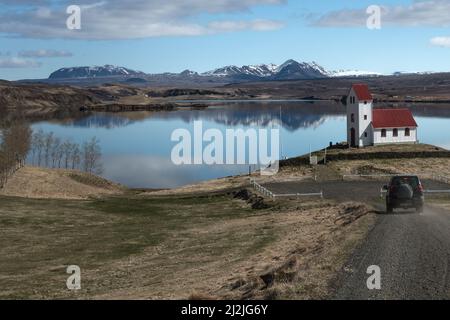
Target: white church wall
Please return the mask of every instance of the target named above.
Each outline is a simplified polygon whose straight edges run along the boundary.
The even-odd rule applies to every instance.
[[[354,128],[355,130],[355,138],[357,144],[358,142],[359,125],[358,118],[358,107],[359,109],[358,103],[351,103],[351,97],[354,97],[356,100],[356,95],[353,89],[352,88],[347,98],[347,141],[350,146],[351,142],[351,129]],[[354,121],[352,121],[351,115],[354,114]]]
[[[371,145],[373,144],[372,125],[371,127],[373,110],[372,109],[372,103],[368,102],[367,104],[361,103],[359,105],[359,146],[362,147]]]
[[[364,101],[360,102],[353,88],[352,88],[347,98],[347,142],[351,145],[351,129],[354,128],[355,130],[355,144],[361,147],[368,146],[373,144],[373,136],[371,127],[372,117],[372,102],[363,103]],[[355,103],[351,103],[352,97],[355,99]],[[352,113],[353,117],[354,121],[352,121]]]
[[[394,128],[389,128],[387,129],[386,130],[386,137],[382,137],[382,129],[375,129],[374,132],[374,144],[400,143],[413,143],[417,142],[417,129],[415,128],[410,128],[410,136],[406,136],[405,133],[405,129],[407,128],[398,128],[398,136],[394,138],[393,131],[394,133]]]

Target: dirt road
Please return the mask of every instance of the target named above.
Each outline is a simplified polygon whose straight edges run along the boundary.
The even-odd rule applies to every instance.
[[[340,201],[360,201],[362,202],[379,199],[382,186],[387,184],[389,181],[328,181],[324,182],[306,181],[291,181],[287,182],[279,182],[262,184],[271,191],[277,194],[308,193],[314,193],[322,191],[325,198],[334,199]],[[432,180],[421,180],[426,190],[437,190],[450,189],[450,185]]]
[[[449,275],[450,255],[450,212],[427,205],[423,214],[418,214],[414,211],[400,210],[393,214],[384,214],[384,206],[380,198],[380,189],[383,183],[374,181],[342,182],[337,181],[320,183],[310,182],[305,183],[295,182],[265,185],[275,192],[315,192],[323,190],[325,198],[331,198],[341,201],[368,201],[374,204],[379,211],[376,223],[361,246],[356,250],[339,275],[335,284],[335,295],[331,298],[340,299],[450,299],[450,279]],[[381,290],[369,290],[367,286],[367,279],[371,276],[367,272],[368,267],[373,265],[381,267]],[[432,181],[423,181],[427,189],[450,189],[448,185]]]
[[[426,207],[424,214],[418,214],[406,211],[388,215],[379,215],[377,222],[360,248],[355,252],[340,276],[337,286],[335,299],[450,299],[450,282],[449,275],[450,251],[450,213],[443,210]],[[366,283],[369,276],[366,268],[375,264],[381,268],[381,290],[369,290]]]

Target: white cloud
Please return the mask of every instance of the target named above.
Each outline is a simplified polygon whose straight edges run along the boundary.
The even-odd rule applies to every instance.
[[[49,8],[43,7],[39,7],[36,11],[35,13],[37,18],[46,19],[51,18],[52,12]]]
[[[34,68],[39,67],[42,65],[38,62],[24,59],[16,57],[8,57],[6,58],[0,58],[0,68]]]
[[[286,0],[143,0],[111,0],[94,2],[86,0],[77,1],[81,8],[81,30],[69,30],[65,27],[68,16],[65,11],[66,6],[71,3],[67,0],[63,0],[58,7],[53,6],[34,8],[15,10],[11,9],[7,14],[0,14],[0,33],[10,36],[33,38],[97,39],[126,39],[171,36],[193,36],[246,30],[259,31],[268,31],[280,28],[284,25],[280,21],[263,20],[253,16],[251,9],[261,5],[280,5],[286,3]],[[225,15],[232,13],[247,13],[247,18],[236,21],[226,21]]]
[[[409,27],[424,26],[445,27],[450,26],[450,0],[422,0],[420,1],[413,1],[408,5],[396,5],[382,6],[382,13],[381,17],[382,25],[403,26]],[[311,25],[325,27],[366,27],[366,21],[368,17],[365,6],[364,8],[345,10],[340,10],[327,13],[312,21]]]
[[[435,46],[446,47],[450,48],[450,37],[435,37],[430,40],[430,43]]]
[[[67,51],[49,50],[43,49],[39,49],[41,50],[32,50],[22,51],[18,53],[19,57],[30,58],[46,58],[65,57],[71,57],[73,54]]]
[[[5,4],[24,5],[38,5],[49,4],[49,1],[47,0],[0,0],[0,4]]]
[[[275,30],[279,29],[283,27],[283,23],[275,21],[269,20],[256,20],[252,21],[219,21],[211,22],[208,29],[215,33],[218,32],[228,32],[244,30],[263,31],[268,31]]]

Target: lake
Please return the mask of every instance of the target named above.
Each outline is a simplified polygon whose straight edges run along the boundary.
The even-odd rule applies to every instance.
[[[310,149],[314,150],[326,147],[331,143],[346,141],[346,129],[345,106],[331,102],[281,101],[242,101],[230,102],[218,101],[209,103],[210,107],[203,110],[182,110],[170,112],[136,112],[88,114],[82,118],[49,121],[34,123],[32,127],[35,131],[41,128],[47,132],[53,131],[58,137],[80,143],[95,136],[100,140],[102,151],[103,177],[130,187],[139,188],[171,188],[210,179],[245,173],[249,171],[249,165],[174,165],[171,160],[171,150],[178,143],[171,141],[172,132],[177,129],[186,129],[192,132],[194,121],[202,121],[204,129],[215,128],[224,133],[226,129],[273,128],[280,128],[281,153],[282,157],[292,157],[308,153]],[[450,149],[450,105],[413,105],[411,108],[419,125],[419,141]]]

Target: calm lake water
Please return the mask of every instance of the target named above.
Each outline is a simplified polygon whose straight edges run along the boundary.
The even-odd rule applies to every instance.
[[[80,143],[95,136],[100,140],[102,149],[103,177],[131,187],[154,188],[171,188],[204,180],[249,172],[249,165],[174,165],[171,160],[171,152],[176,143],[171,141],[171,134],[175,129],[184,128],[192,132],[194,121],[202,120],[204,129],[215,128],[224,132],[229,128],[280,128],[282,157],[291,157],[308,153],[311,147],[314,150],[326,147],[331,142],[346,141],[346,131],[345,106],[330,102],[304,102],[298,101],[240,102],[211,102],[210,108],[203,110],[183,110],[172,112],[158,112],[98,113],[75,119],[35,123],[32,128],[36,130],[40,128],[47,132],[53,131],[58,137]],[[420,105],[411,107],[419,126],[419,138],[421,142],[433,144],[450,149],[450,106],[438,105]]]

